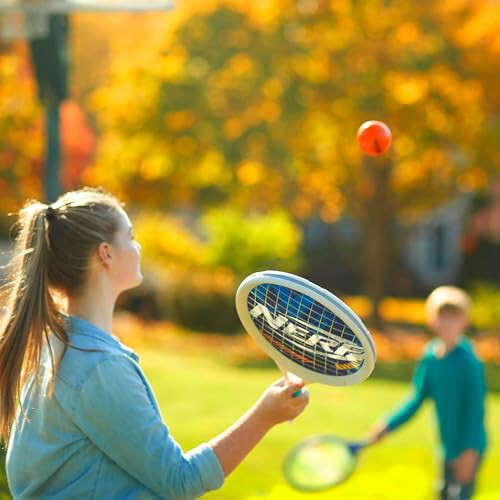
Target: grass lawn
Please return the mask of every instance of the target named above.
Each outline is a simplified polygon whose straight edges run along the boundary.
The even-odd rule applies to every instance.
[[[285,485],[281,472],[281,464],[288,450],[301,439],[317,433],[333,433],[355,437],[362,435],[378,417],[382,415],[403,397],[407,389],[406,383],[398,381],[383,380],[373,377],[363,384],[346,388],[333,388],[314,385],[310,387],[311,401],[304,414],[291,424],[283,424],[273,429],[235,472],[227,480],[223,488],[204,497],[209,500],[237,500],[264,499],[273,500],[318,499],[351,497],[358,500],[385,499],[423,500],[433,498],[431,493],[437,465],[434,452],[435,432],[431,408],[427,405],[412,422],[377,446],[365,451],[361,456],[358,471],[343,485],[323,493],[313,494],[296,493]],[[221,432],[249,408],[268,384],[278,377],[277,369],[270,367],[255,367],[239,368],[212,354],[202,357],[191,349],[181,351],[164,347],[146,345],[136,349],[141,357],[141,364],[151,382],[171,432],[186,451]],[[489,395],[488,406],[488,428],[490,432],[490,449],[481,472],[476,498],[480,500],[500,498],[500,437],[493,424],[500,421],[500,393]],[[2,492],[2,481],[0,476],[0,499],[7,498]]]
[[[367,450],[360,456],[360,466],[354,475],[343,485],[323,493],[309,494],[297,493],[286,486],[281,473],[281,463],[287,452],[300,439],[318,433],[337,433],[341,435],[356,437],[364,433],[376,418],[385,413],[406,394],[407,387],[405,383],[372,378],[361,385],[345,388],[333,388],[314,385],[310,386],[311,402],[304,414],[291,424],[283,424],[273,429],[235,472],[227,480],[223,488],[204,497],[211,500],[268,499],[280,500],[337,498],[348,497],[365,500],[376,499],[433,499],[432,488],[438,466],[435,456],[436,433],[431,407],[427,404],[413,421],[377,446]],[[192,354],[185,356],[160,350],[139,349],[142,366],[150,379],[171,432],[186,450],[210,438],[223,430],[240,416],[256,399],[264,388],[278,376],[277,370],[272,368],[238,368],[214,357],[202,358]],[[490,448],[480,475],[476,498],[480,500],[500,498],[500,439],[493,424],[500,421],[500,394],[489,394],[487,420],[490,433]]]

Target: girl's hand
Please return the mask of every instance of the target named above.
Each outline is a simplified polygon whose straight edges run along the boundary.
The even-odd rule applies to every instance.
[[[273,426],[281,422],[293,419],[303,411],[308,402],[309,398],[307,390],[293,398],[292,393],[301,389],[304,385],[303,380],[292,381],[282,378],[267,388],[259,399],[248,412],[243,415],[237,422],[224,432],[210,441],[210,445],[216,454],[226,477],[239,464]]]
[[[309,400],[309,394],[306,388],[298,396],[292,397],[293,394],[304,387],[304,383],[301,379],[291,381],[281,378],[268,387],[259,399],[256,404],[255,410],[259,417],[271,427],[277,424],[285,421],[292,420],[300,414],[305,408]]]

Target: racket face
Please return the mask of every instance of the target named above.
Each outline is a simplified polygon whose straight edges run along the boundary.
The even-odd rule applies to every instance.
[[[344,481],[353,471],[356,465],[356,455],[351,452],[347,442],[333,436],[316,436],[303,441],[293,448],[286,458],[283,467],[284,477],[293,488],[304,491],[320,491],[336,485]]]
[[[298,276],[272,271],[253,274],[241,283],[237,296],[237,310],[244,326],[261,347],[282,367],[309,382],[319,382],[331,385],[346,385],[362,381],[374,370],[375,350],[370,334],[359,318],[339,299],[329,292]]]

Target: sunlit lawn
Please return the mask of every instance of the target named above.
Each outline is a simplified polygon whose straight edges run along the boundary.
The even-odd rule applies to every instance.
[[[356,499],[432,499],[432,488],[437,466],[434,450],[435,430],[430,406],[426,406],[412,422],[378,446],[365,451],[361,458],[358,470],[344,485],[320,494],[296,493],[286,486],[281,473],[281,463],[288,450],[302,438],[318,433],[334,433],[355,437],[366,431],[374,420],[384,413],[403,397],[407,388],[404,383],[371,379],[360,385],[348,388],[310,387],[311,402],[305,414],[291,424],[284,424],[272,430],[240,467],[230,476],[221,490],[207,495],[206,499],[264,499],[341,498],[349,496]],[[167,352],[163,349],[140,348],[141,363],[152,383],[165,418],[173,434],[185,449],[189,449],[222,431],[242,414],[255,400],[263,389],[279,375],[273,368],[238,368],[213,355],[202,356],[203,346],[200,342],[200,355]],[[493,424],[500,421],[500,398],[498,394],[488,397],[488,426],[490,433],[491,446],[481,474],[476,499],[500,498],[500,439]]]
[[[291,424],[283,424],[273,429],[243,463],[227,480],[223,488],[204,497],[210,500],[225,500],[256,499],[281,500],[342,498],[390,500],[432,499],[432,489],[438,466],[435,456],[435,431],[431,408],[428,404],[412,422],[377,446],[367,450],[361,454],[359,467],[353,476],[343,485],[322,493],[308,494],[294,492],[286,486],[281,473],[281,464],[288,450],[302,438],[319,433],[333,433],[354,438],[363,434],[378,417],[382,415],[403,397],[408,389],[405,383],[372,378],[362,384],[346,388],[333,388],[314,385],[310,387],[311,401],[305,413]],[[205,350],[206,343],[194,336],[186,337],[186,348],[143,343],[135,347],[141,358],[141,365],[151,381],[166,421],[172,433],[185,450],[208,440],[225,429],[253,404],[264,388],[278,376],[278,371],[271,366],[243,368],[231,364],[224,355],[215,354],[213,347]],[[500,393],[489,395],[488,406],[488,428],[490,432],[490,449],[481,473],[476,499],[500,499],[500,437],[493,424],[500,422]]]

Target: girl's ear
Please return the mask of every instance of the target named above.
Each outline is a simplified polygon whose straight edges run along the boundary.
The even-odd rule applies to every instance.
[[[112,259],[111,251],[111,247],[108,243],[104,242],[103,242],[101,243],[100,243],[97,249],[97,255],[99,260],[105,267],[109,267],[111,265]]]

